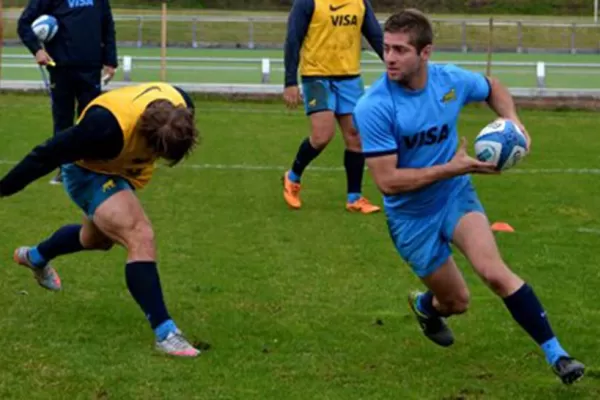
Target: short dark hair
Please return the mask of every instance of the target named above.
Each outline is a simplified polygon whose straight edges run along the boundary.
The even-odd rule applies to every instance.
[[[140,133],[146,140],[148,144],[160,157],[170,161],[170,166],[174,166],[191,153],[197,144],[199,135],[195,123],[193,112],[184,105],[175,105],[168,100],[159,99],[150,103],[140,118],[138,128]]]
[[[417,9],[409,8],[392,15],[386,20],[384,27],[384,32],[395,33],[408,33],[410,37],[410,44],[415,47],[418,54],[428,45],[433,44],[433,30],[430,22],[426,15]]]

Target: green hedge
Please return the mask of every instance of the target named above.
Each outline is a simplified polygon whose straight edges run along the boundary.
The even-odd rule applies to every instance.
[[[406,7],[417,7],[423,11],[432,13],[489,14],[503,15],[508,14],[537,15],[592,15],[593,0],[409,0],[405,1],[391,0],[370,0],[377,12],[387,12]],[[200,8],[247,10],[289,10],[292,0],[174,0],[168,1],[169,7],[202,9]],[[152,8],[159,8],[160,0],[149,1],[139,0],[111,0],[113,7]],[[28,0],[5,0],[5,7],[21,7],[26,4]]]

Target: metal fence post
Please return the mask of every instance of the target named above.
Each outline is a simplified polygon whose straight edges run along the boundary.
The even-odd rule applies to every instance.
[[[254,49],[254,25],[252,17],[251,19],[250,17],[248,21],[249,23],[249,31],[248,48],[250,49]]]
[[[197,25],[198,21],[197,18],[195,18],[193,19],[192,30],[192,46],[193,48],[197,48],[198,47],[197,34]]]
[[[140,48],[142,47],[143,33],[143,20],[141,16],[139,16],[138,19],[138,32],[137,47]]]
[[[573,23],[572,25],[571,38],[571,54],[575,54],[576,52],[576,23]]]
[[[536,65],[536,69],[537,85],[538,89],[544,89],[546,86],[546,72],[545,63],[543,62],[537,62]]]
[[[133,69],[132,57],[127,55],[123,57],[123,73],[124,81],[129,82],[133,81],[132,80],[132,67]]]
[[[523,22],[519,21],[517,23],[517,31],[518,39],[517,37],[518,42],[517,49],[517,53],[522,53],[523,51],[523,30],[522,23]]]
[[[462,44],[461,48],[463,53],[466,53],[468,50],[466,35],[466,21],[463,20],[461,24],[461,28]]]
[[[270,83],[270,74],[271,70],[270,63],[270,59],[266,58],[263,58],[261,64],[261,68],[262,74],[261,79],[261,83]]]

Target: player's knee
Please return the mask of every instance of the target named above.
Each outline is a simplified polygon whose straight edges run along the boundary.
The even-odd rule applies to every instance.
[[[516,275],[508,269],[508,267],[504,266],[501,271],[491,271],[487,274],[483,276],[483,279],[489,288],[500,297],[505,297],[512,293],[521,286],[523,281]]]
[[[334,136],[334,131],[326,130],[314,130],[311,136],[310,141],[312,146],[316,149],[321,150],[327,146]]]
[[[148,254],[153,254],[155,246],[155,239],[154,232],[152,228],[149,224],[145,222],[141,222],[134,225],[129,234],[128,233],[127,243],[129,251],[132,252]]]
[[[114,242],[111,240],[106,240],[104,241],[98,242],[95,248],[97,250],[108,251],[112,249],[114,245]]]
[[[91,241],[83,242],[82,241],[82,245],[85,249],[90,250],[97,250],[106,251],[111,250],[114,244],[112,241],[108,240],[98,240],[100,241],[96,241],[90,242]]]
[[[113,247],[114,243],[113,241],[106,237],[98,237],[92,234],[83,231],[80,236],[80,242],[83,248],[87,250],[99,250],[108,251]]]
[[[461,314],[465,313],[468,309],[470,302],[470,294],[467,288],[464,289],[455,294],[451,297],[445,300],[443,306],[445,310],[451,314]]]
[[[320,112],[311,115],[311,139],[310,137],[311,145],[315,148],[321,150],[332,140],[335,134],[335,118],[331,112]]]
[[[357,131],[353,128],[350,129],[344,132],[344,140],[346,148],[347,149],[351,151],[358,152],[362,151],[360,137]]]
[[[480,273],[483,280],[490,289],[499,296],[504,297],[514,292],[521,284],[521,279],[516,276],[501,260],[496,263],[492,264],[487,268],[483,269]]]

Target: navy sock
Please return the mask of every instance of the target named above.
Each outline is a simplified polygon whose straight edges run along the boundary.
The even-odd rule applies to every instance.
[[[353,202],[359,199],[362,189],[362,184],[365,162],[364,155],[360,152],[345,150],[344,155],[344,164],[346,172],[347,182],[348,201]]]
[[[321,150],[316,149],[311,145],[310,141],[307,137],[301,144],[299,148],[295,159],[291,169],[295,177],[299,180],[303,173],[305,168],[320,154]]]
[[[417,307],[419,311],[429,317],[436,318],[441,316],[437,309],[433,306],[433,300],[434,296],[431,291],[427,291],[418,297],[417,303]]]
[[[504,303],[517,323],[530,335],[543,350],[549,363],[553,364],[562,356],[569,356],[566,352],[560,345],[553,332],[544,310],[533,290],[526,282],[525,284],[514,293],[504,299]]]
[[[162,290],[156,264],[154,261],[136,261],[127,263],[125,271],[127,287],[135,300],[143,311],[153,330],[166,321],[170,319],[164,303]]]
[[[29,250],[28,256],[32,264],[39,267],[43,267],[50,261],[56,257],[85,250],[80,241],[80,233],[82,226],[80,225],[67,225],[60,228],[47,239]]]

